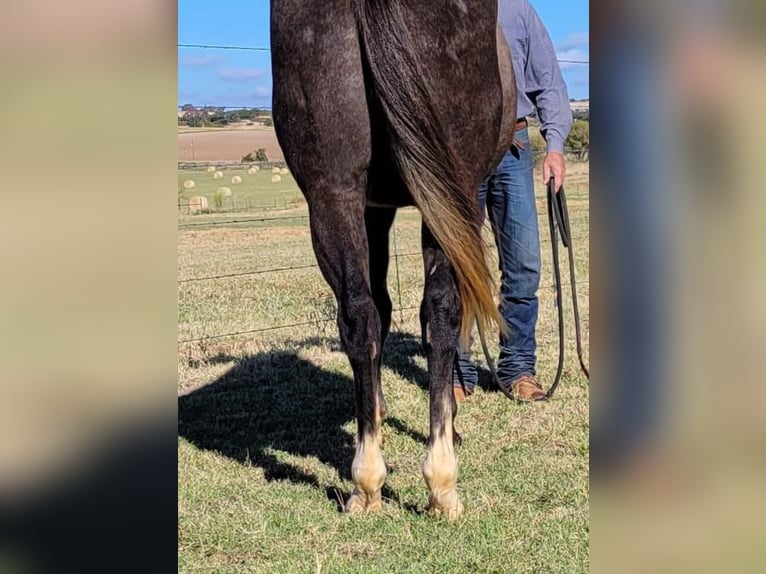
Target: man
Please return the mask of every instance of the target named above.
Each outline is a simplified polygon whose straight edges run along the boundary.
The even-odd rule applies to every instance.
[[[534,157],[527,129],[527,117],[536,108],[548,150],[542,165],[544,184],[553,176],[557,192],[564,182],[565,174],[564,144],[572,122],[568,96],[551,39],[535,10],[526,0],[498,0],[498,19],[509,45],[518,89],[517,121],[514,144],[480,187],[479,193],[482,210],[487,207],[498,250],[501,274],[500,310],[509,328],[508,337],[501,337],[498,373],[501,383],[520,401],[544,400],[546,394],[536,379],[536,347],[535,330],[538,314],[538,291],[541,265],[538,225],[533,176]],[[455,398],[459,404],[473,392],[479,377],[469,352],[459,354],[453,387]]]

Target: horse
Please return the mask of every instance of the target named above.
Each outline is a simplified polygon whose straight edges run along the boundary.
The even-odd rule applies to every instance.
[[[429,492],[428,511],[455,519],[465,510],[456,490],[458,467],[454,446],[461,440],[453,425],[457,409],[452,392],[452,372],[455,350],[468,340],[472,326],[506,328],[494,301],[495,290],[482,238],[477,187],[511,144],[516,110],[516,89],[508,46],[497,22],[497,0],[272,0],[270,10],[274,127],[286,161],[307,202],[313,248],[322,273],[337,299],[339,335],[354,375],[356,427],[356,447],[351,469],[354,488],[343,509],[352,514],[379,510],[386,469],[382,452],[381,424],[388,411],[381,387],[381,354],[390,326],[392,307],[386,284],[389,255],[389,233],[397,208],[415,205],[422,215],[421,239],[425,276],[420,318],[428,366],[430,431],[423,473]]]

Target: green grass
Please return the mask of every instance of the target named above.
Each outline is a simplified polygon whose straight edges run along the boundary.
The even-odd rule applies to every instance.
[[[246,169],[219,167],[225,177],[215,180],[212,174],[203,169],[184,169],[178,171],[178,190],[182,192],[179,196],[179,216],[188,216],[188,199],[195,196],[206,196],[211,210],[228,212],[246,210],[267,210],[291,208],[303,203],[302,196],[294,179],[290,174],[280,176],[283,181],[271,183],[271,169],[262,169],[256,174],[249,176]],[[214,208],[213,197],[218,189],[225,186],[230,188],[234,194],[225,200],[223,208],[218,210]],[[185,180],[193,180],[196,184],[195,188],[187,190],[182,187]],[[231,184],[233,176],[240,176],[243,181],[238,184]]]
[[[483,368],[481,387],[460,409],[456,424],[464,440],[458,451],[460,465],[459,492],[467,511],[455,524],[423,514],[428,494],[421,475],[428,425],[425,359],[419,354],[417,310],[394,313],[395,325],[384,352],[383,386],[390,413],[384,425],[384,454],[388,467],[384,512],[375,516],[350,516],[339,513],[339,501],[349,495],[354,428],[351,372],[345,355],[338,349],[336,329],[328,302],[330,292],[316,268],[179,284],[179,340],[308,321],[311,325],[179,345],[179,572],[587,572],[588,566],[588,383],[577,371],[571,325],[567,345],[568,359],[559,393],[551,403],[528,406],[513,404],[495,390]],[[306,219],[179,228],[179,279],[314,264]],[[588,340],[588,185],[577,180],[588,175],[571,168],[572,182],[568,187],[586,345]],[[556,369],[556,322],[551,285],[549,243],[542,245],[544,264],[538,332],[538,372],[548,385]],[[392,260],[388,281],[395,307],[417,305],[422,291],[422,260],[418,254]],[[419,215],[412,210],[401,210],[395,223],[398,253],[419,252]],[[180,223],[233,220],[232,214],[182,217]],[[266,212],[247,212],[236,217],[257,219]],[[278,215],[305,215],[305,208],[299,207]],[[543,190],[538,190],[540,214],[544,214]],[[547,223],[541,219],[541,237],[547,238]],[[475,359],[484,364],[475,344]]]

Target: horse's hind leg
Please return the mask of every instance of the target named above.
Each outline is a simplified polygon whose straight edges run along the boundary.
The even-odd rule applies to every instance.
[[[310,203],[311,230],[314,248],[321,271],[333,290],[338,302],[338,325],[341,340],[350,362],[354,376],[357,425],[357,444],[351,470],[354,490],[346,505],[347,512],[359,512],[379,509],[381,505],[381,490],[386,474],[386,470],[379,442],[381,415],[379,365],[382,343],[381,339],[382,329],[380,317],[370,287],[368,246],[364,215],[364,189],[360,181],[359,189],[312,190],[307,196],[317,199]]]
[[[463,506],[456,492],[458,466],[455,450],[456,435],[453,422],[456,407],[452,390],[452,374],[454,355],[458,342],[461,317],[459,293],[451,265],[428,229],[424,224],[422,234],[423,252],[425,271],[425,287],[421,315],[425,323],[426,352],[428,364],[430,403],[430,434],[423,474],[430,492],[429,510],[437,514],[443,514],[452,520],[462,514]]]
[[[373,298],[379,314],[381,327],[380,340],[381,352],[390,328],[392,305],[387,286],[387,275],[389,259],[389,232],[396,214],[396,208],[387,208],[367,207],[365,213],[365,220],[369,249],[370,284]],[[377,387],[379,391],[378,400],[378,436],[381,447],[383,443],[382,434],[382,421],[386,416],[387,408],[382,390],[382,386],[379,382]],[[378,354],[375,366],[378,382],[380,379],[382,352]]]

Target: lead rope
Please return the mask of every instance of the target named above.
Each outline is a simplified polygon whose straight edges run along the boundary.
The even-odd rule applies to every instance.
[[[550,177],[547,188],[547,195],[548,217],[553,257],[554,283],[558,312],[559,354],[556,374],[553,382],[546,394],[546,398],[551,398],[559,385],[563,370],[564,358],[564,329],[563,302],[559,255],[557,237],[559,233],[564,246],[568,248],[570,279],[575,326],[577,351],[580,367],[585,376],[589,379],[589,370],[584,361],[576,286],[573,249],[566,198],[563,185],[557,194],[554,190],[554,179]],[[494,382],[509,399],[516,400],[513,396],[500,382],[494,363],[490,355],[483,330],[477,323],[477,327],[483,351]]]
[[[570,224],[565,192],[562,186],[557,194],[554,188],[554,178],[552,177],[548,180],[547,193],[548,217],[552,249],[554,276],[554,282],[558,312],[559,340],[559,355],[556,375],[552,384],[546,395],[548,399],[552,397],[560,382],[564,361],[564,315],[561,277],[557,235],[560,235],[562,242],[568,251],[570,280],[575,327],[577,352],[580,367],[585,376],[589,379],[589,370],[584,361],[581,334],[579,311],[576,287],[575,264]]]

